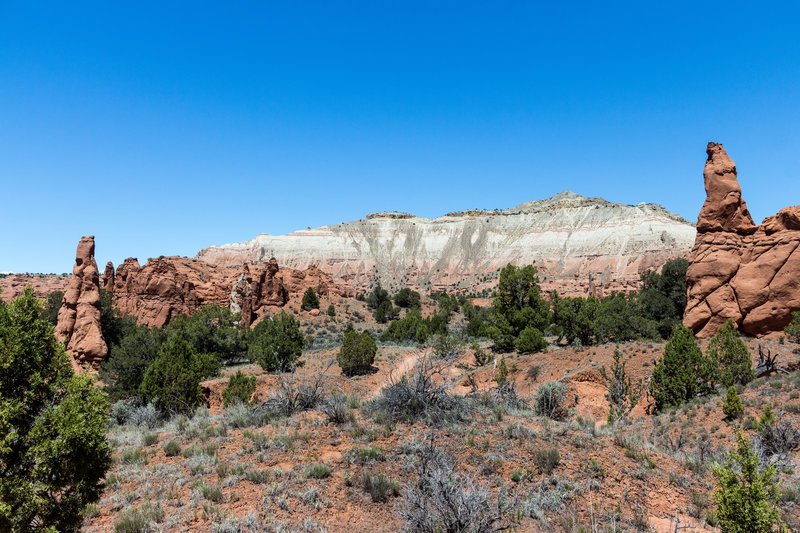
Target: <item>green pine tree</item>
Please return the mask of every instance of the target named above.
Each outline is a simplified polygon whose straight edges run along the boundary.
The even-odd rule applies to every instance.
[[[743,405],[734,385],[730,385],[727,390],[726,397],[723,403],[723,413],[730,419],[738,419],[744,412]]]
[[[301,304],[301,308],[306,311],[309,311],[313,309],[319,309],[320,305],[319,299],[312,287],[308,287],[304,293]]]
[[[710,341],[706,352],[708,356],[718,369],[717,376],[719,383],[726,387],[736,384],[745,385],[756,378],[748,349],[741,339],[738,331],[733,321],[729,319],[724,327],[719,328],[716,334]]]
[[[709,359],[705,357],[699,347],[691,330],[680,324],[673,331],[671,338],[665,347],[663,356],[656,365],[650,382],[649,391],[655,402],[655,407],[657,411],[666,407],[678,405],[699,395],[710,392],[714,371],[713,365]]]
[[[7,305],[0,300],[0,424],[0,531],[15,533],[34,531],[77,531],[83,518],[82,511],[87,504],[98,500],[102,493],[102,481],[111,464],[111,452],[105,437],[108,407],[107,396],[94,385],[88,376],[74,376],[68,356],[53,335],[53,326],[41,317],[42,306],[27,287],[21,296]]]
[[[758,455],[744,435],[738,433],[736,443],[736,447],[721,466],[712,467],[717,483],[717,488],[714,493],[714,500],[718,507],[717,516],[722,531],[729,533],[766,533],[774,531],[774,526],[780,524],[778,509],[773,503],[777,497],[777,491],[774,466],[760,467]]]

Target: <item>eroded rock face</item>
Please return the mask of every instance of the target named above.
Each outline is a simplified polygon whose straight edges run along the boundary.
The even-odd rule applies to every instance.
[[[59,311],[55,333],[57,339],[65,341],[67,350],[78,363],[90,365],[94,368],[98,368],[100,363],[105,360],[109,350],[102,335],[100,320],[100,283],[99,274],[94,257],[94,236],[83,236],[78,244],[73,274],[63,298],[61,307]]]
[[[240,268],[214,266],[204,262],[183,257],[161,257],[151,260],[142,268],[134,257],[127,259],[117,268],[114,288],[115,306],[123,313],[136,317],[138,323],[153,327],[164,327],[173,318],[182,314],[192,314],[204,306],[214,304],[228,307],[234,312],[241,312],[243,326],[249,326],[265,314],[274,312],[275,308],[285,306],[293,295],[299,297],[308,286],[312,286],[323,295],[331,291],[338,295],[343,294],[335,286],[331,277],[311,268],[308,272],[300,272],[289,269],[280,269],[275,259],[256,265],[244,265]]]
[[[800,210],[800,206],[789,207],[764,220],[760,226],[755,225],[742,198],[735,165],[720,144],[710,142],[707,149],[708,157],[704,172],[707,198],[699,215],[696,240],[691,255],[687,278],[687,305],[683,323],[701,337],[711,336],[731,318],[743,333],[759,336],[782,330],[791,320],[791,312],[800,310]]]
[[[655,204],[624,205],[611,203],[600,198],[588,198],[566,191],[548,199],[526,203],[511,209],[490,211],[476,209],[451,213],[431,220],[402,213],[374,213],[363,219],[299,231],[283,236],[261,235],[250,241],[210,247],[200,251],[196,258],[215,265],[240,266],[245,263],[259,263],[274,255],[284,267],[302,270],[314,266],[354,293],[367,291],[376,278],[391,293],[407,286],[424,292],[465,289],[470,292],[491,291],[495,287],[499,269],[510,263],[517,265],[533,264],[538,268],[544,291],[558,290],[561,295],[584,296],[593,292],[629,291],[638,288],[641,273],[647,269],[658,269],[669,259],[688,256],[695,238],[695,226]]]
[[[115,273],[113,263],[109,261],[106,265],[104,272],[101,279],[102,288],[107,291],[113,292],[113,288],[115,279]]]

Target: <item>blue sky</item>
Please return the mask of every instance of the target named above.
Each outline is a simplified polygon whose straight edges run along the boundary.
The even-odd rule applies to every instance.
[[[800,146],[800,47],[796,26],[800,11],[794,2],[756,9],[741,1],[724,4],[628,2],[134,2],[0,2],[0,271],[69,272],[80,235],[96,235],[98,263],[164,255],[193,255],[202,247],[356,219],[374,211],[398,210],[431,217],[466,208],[505,208],[567,190],[623,203],[656,202],[694,222],[704,199],[702,175],[707,140],[722,141],[737,164],[745,198],[757,223],[786,205],[800,204],[800,169],[794,160]]]

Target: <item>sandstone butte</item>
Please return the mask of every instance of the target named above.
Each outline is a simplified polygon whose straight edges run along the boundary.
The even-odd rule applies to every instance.
[[[57,320],[55,335],[58,340],[65,342],[66,348],[76,362],[90,365],[95,368],[107,357],[108,348],[101,332],[100,309],[99,275],[94,256],[95,247],[94,236],[83,236],[78,245],[73,273],[63,297]]]
[[[260,235],[249,241],[205,248],[196,255],[197,259],[217,266],[239,266],[275,256],[282,266],[300,269],[315,266],[354,293],[367,290],[376,278],[391,292],[407,286],[423,291],[458,290],[477,293],[496,284],[498,270],[509,263],[518,265],[533,264],[539,269],[543,289],[548,292],[555,288],[563,295],[608,294],[611,290],[629,292],[638,289],[640,274],[646,269],[659,269],[668,259],[688,256],[695,238],[695,226],[656,204],[626,205],[564,191],[549,199],[529,202],[510,209],[489,211],[477,209],[452,213],[433,219],[394,212],[370,214],[364,219],[299,231],[283,236]]]
[[[791,312],[800,310],[800,206],[787,207],[755,226],[742,195],[735,165],[721,144],[710,142],[707,148],[708,156],[703,173],[707,197],[698,217],[696,241],[690,255],[690,264],[687,274],[687,305],[683,323],[701,337],[711,336],[730,319],[734,321],[742,333],[759,336],[781,331],[791,320]]]

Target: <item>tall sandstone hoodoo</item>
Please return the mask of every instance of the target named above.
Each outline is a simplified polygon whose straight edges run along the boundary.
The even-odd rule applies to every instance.
[[[65,342],[67,350],[78,363],[91,365],[95,369],[106,357],[109,351],[102,335],[100,319],[100,281],[98,269],[94,257],[95,244],[93,236],[83,236],[78,244],[73,274],[63,298],[58,315],[55,333],[57,339]]]
[[[780,331],[791,321],[791,313],[800,309],[800,206],[787,207],[774,216],[766,218],[760,226],[755,225],[742,197],[736,167],[721,144],[710,142],[707,148],[708,157],[704,171],[704,180],[707,197],[698,219],[696,240],[690,256],[690,264],[687,274],[687,305],[683,323],[701,337],[712,336],[729,319],[733,320],[742,332],[758,336]]]

